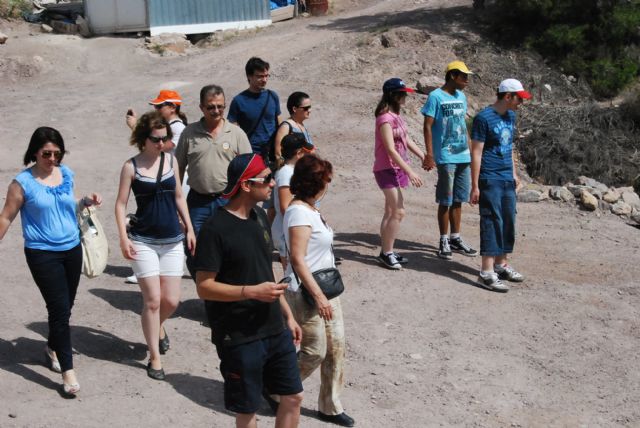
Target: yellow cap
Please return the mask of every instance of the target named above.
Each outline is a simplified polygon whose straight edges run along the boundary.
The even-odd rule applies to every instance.
[[[468,74],[473,74],[467,67],[464,62],[457,60],[448,64],[445,71],[445,74],[453,70],[457,70],[463,73]]]

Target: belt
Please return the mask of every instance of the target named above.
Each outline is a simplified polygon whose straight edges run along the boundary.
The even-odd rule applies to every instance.
[[[222,196],[223,192],[213,193],[203,194],[205,193],[200,193],[192,189],[190,189],[190,192],[194,192],[197,196],[214,200]]]

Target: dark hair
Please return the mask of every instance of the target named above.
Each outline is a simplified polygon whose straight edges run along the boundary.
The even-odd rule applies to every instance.
[[[171,139],[173,136],[169,123],[165,120],[159,111],[154,110],[143,114],[137,122],[131,135],[129,145],[136,146],[141,151],[143,150],[147,139],[151,134],[154,129],[167,129],[167,136]]]
[[[310,96],[303,92],[297,91],[294,92],[288,97],[286,106],[289,113],[293,116],[293,107],[300,107],[301,103],[306,99],[310,99]]]
[[[224,92],[222,87],[218,85],[212,84],[202,87],[202,88],[200,92],[200,104],[203,105],[206,100],[209,96],[222,95],[224,98]]]
[[[376,117],[383,113],[387,112],[390,110],[395,113],[400,113],[400,106],[399,99],[407,95],[407,93],[402,91],[394,91],[396,92],[383,93],[382,97],[377,106],[375,110],[375,115]]]
[[[180,105],[175,105],[175,112],[185,126],[188,125],[188,122],[186,114],[185,114],[180,111]]]
[[[507,94],[511,94],[513,96],[511,97],[520,96],[515,92],[498,92],[497,90],[496,95],[497,93],[497,99],[500,100],[504,99],[504,98]]]
[[[296,162],[293,175],[290,182],[290,191],[298,199],[303,200],[317,195],[331,179],[333,171],[332,164],[328,161],[324,160],[313,154],[309,154],[304,156]]]
[[[246,64],[245,71],[247,76],[252,76],[257,71],[269,71],[270,67],[269,63],[257,57],[251,57]]]
[[[305,145],[306,141],[304,134],[297,132],[284,136],[281,142],[281,151],[282,157],[286,160],[293,158],[300,149]]]
[[[58,147],[62,153],[62,157],[58,160],[58,164],[60,164],[65,154],[65,148],[63,139],[59,131],[50,127],[43,126],[36,129],[31,137],[29,145],[24,155],[23,162],[26,167],[31,163],[36,161],[36,153],[46,144],[50,142]]]
[[[454,69],[449,71],[448,71],[445,76],[445,82],[447,82],[451,80],[456,78],[458,75],[462,73],[460,70]]]

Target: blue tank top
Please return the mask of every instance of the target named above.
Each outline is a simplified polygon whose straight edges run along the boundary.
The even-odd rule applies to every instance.
[[[79,230],[76,218],[76,202],[73,191],[73,179],[74,173],[64,165],[59,166],[63,179],[61,184],[53,187],[42,184],[32,175],[32,168],[27,168],[17,175],[15,179],[23,189],[24,201],[20,211],[23,235],[26,248],[51,251],[66,251],[80,244]]]
[[[179,222],[175,196],[176,181],[173,166],[173,156],[168,153],[170,170],[162,175],[160,182],[156,185],[157,177],[148,177],[140,174],[134,158],[131,158],[135,172],[134,180],[131,187],[137,202],[136,220],[128,232],[129,238],[136,241],[157,245],[169,244],[179,242],[185,238]]]

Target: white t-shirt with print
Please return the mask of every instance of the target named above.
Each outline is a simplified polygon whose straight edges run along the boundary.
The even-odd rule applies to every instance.
[[[294,169],[293,165],[286,164],[277,171],[275,175],[275,186],[273,190],[274,194],[274,207],[276,211],[276,215],[271,228],[273,242],[281,257],[288,257],[285,247],[283,223],[283,219],[284,217],[280,210],[279,191],[277,190],[281,187],[289,187],[291,179],[293,175]]]
[[[308,244],[305,259],[306,265],[312,273],[321,269],[335,267],[334,257],[332,251],[333,235],[333,231],[323,220],[319,212],[306,205],[300,204],[292,204],[287,209],[284,216],[283,223],[284,229],[288,231],[289,228],[299,226],[307,226],[311,228],[311,235]],[[291,279],[289,287],[290,291],[297,291],[299,287],[289,262],[286,273]],[[285,233],[286,246],[289,248],[290,244],[290,240],[289,233]]]

